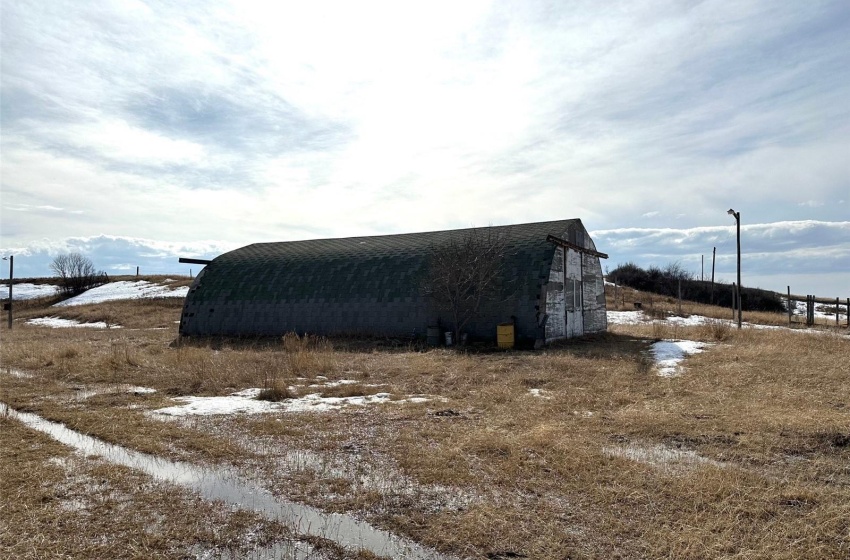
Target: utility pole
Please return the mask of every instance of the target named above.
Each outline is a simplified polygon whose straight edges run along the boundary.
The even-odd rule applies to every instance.
[[[13,295],[13,255],[5,257],[1,260],[9,260],[10,265],[9,274],[9,286],[8,321],[8,327],[11,331],[13,323],[12,297]]]
[[[742,289],[741,282],[741,252],[740,229],[740,212],[736,212],[732,209],[729,209],[727,213],[735,218],[736,222],[737,252],[737,282],[736,295],[738,310],[738,328],[740,329],[742,324],[741,305],[742,301],[742,297],[741,293]]]
[[[712,266],[711,283],[710,304],[713,305],[714,287],[715,271],[715,267],[716,247],[713,247],[712,256]]]

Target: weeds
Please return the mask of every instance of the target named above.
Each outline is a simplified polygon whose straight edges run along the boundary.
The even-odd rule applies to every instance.
[[[706,338],[717,341],[725,341],[730,337],[732,329],[728,321],[718,320],[709,320],[704,325],[703,330],[707,331]]]
[[[652,358],[646,353],[642,352],[643,353],[638,354],[635,360],[635,369],[636,373],[643,375],[649,374],[653,371],[654,367],[654,362]]]
[[[282,337],[282,345],[287,355],[289,371],[295,375],[313,375],[330,373],[336,369],[337,364],[334,358],[333,346],[330,341],[323,337],[318,337],[307,334],[300,336],[295,333],[288,333]]]
[[[347,383],[328,387],[323,387],[320,394],[321,398],[336,397],[340,397],[344,398],[371,395],[383,392],[382,388],[374,386],[365,385],[360,383]]]
[[[262,389],[256,398],[263,401],[277,402],[289,399],[297,398],[297,394],[288,386],[285,383],[277,382],[270,386]]]
[[[733,329],[728,325],[730,310],[683,303],[683,312],[715,316],[718,321],[695,327],[668,324],[618,325],[605,335],[553,345],[540,352],[461,353],[438,350],[423,352],[293,334],[270,341],[198,341],[173,347],[179,308],[140,303],[116,308],[144,331],[64,331],[25,327],[3,332],[2,364],[26,369],[32,380],[3,374],[3,398],[85,432],[136,449],[190,461],[219,463],[261,475],[272,491],[333,511],[347,511],[457,556],[555,558],[725,557],[838,558],[850,555],[847,520],[850,516],[850,433],[846,430],[850,398],[845,369],[846,340],[836,335],[808,336],[782,330]],[[66,548],[72,554],[88,541],[88,557],[121,554],[98,546],[92,531],[134,543],[141,556],[155,556],[159,549],[130,535],[144,534],[154,543],[171,542],[170,556],[186,554],[180,540],[196,538],[187,497],[164,502],[155,490],[122,505],[103,497],[94,514],[113,508],[116,525],[87,527],[83,512],[61,512],[73,538],[54,522],[65,473],[44,468],[48,456],[60,458],[68,453],[3,427],[4,449],[25,450],[36,458],[19,467],[19,451],[0,455],[0,481],[7,496],[28,488],[27,511],[10,509],[0,545],[15,553],[27,541],[44,557]],[[254,386],[276,392],[275,398],[294,397],[288,386],[307,384],[321,374],[329,378],[323,396],[368,394],[389,388],[398,395],[427,395],[429,400],[321,412],[199,417],[165,423],[150,417],[149,410],[171,405],[170,395],[219,395]],[[724,342],[688,358],[683,376],[663,379],[652,374],[646,344],[656,338],[681,338]],[[159,393],[142,397],[115,393],[69,403],[68,380],[88,385],[126,383],[157,388]],[[689,460],[687,469],[662,468],[633,454],[611,455],[605,448],[651,449],[650,458],[669,455]],[[319,458],[321,469],[284,468],[286,450],[302,450]],[[122,506],[169,520],[143,527],[131,523]],[[130,473],[102,473],[122,488],[151,488]],[[205,524],[204,542],[233,542],[207,535],[236,522],[225,515]],[[782,325],[788,316],[746,313],[746,320]],[[676,308],[676,302],[657,297],[652,305],[661,313]],[[20,468],[30,468],[43,479],[9,479]],[[529,396],[529,388],[544,388],[547,399]],[[358,383],[330,385],[344,376]],[[85,496],[78,487],[69,494]]]

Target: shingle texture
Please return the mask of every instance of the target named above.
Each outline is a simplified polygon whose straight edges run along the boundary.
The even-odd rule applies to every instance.
[[[406,234],[253,244],[218,256],[198,275],[186,298],[180,329],[183,335],[278,335],[290,331],[330,334],[349,333],[402,336],[423,335],[427,327],[438,322],[449,328],[448,318],[422,290],[431,252],[454,237],[463,236],[466,229]],[[543,338],[539,322],[542,288],[549,278],[556,247],[545,239],[549,234],[565,238],[578,230],[590,241],[578,219],[485,228],[506,238],[508,249],[503,266],[505,293],[498,303],[491,304],[465,329],[473,336],[495,338],[495,325],[515,318],[519,337]]]

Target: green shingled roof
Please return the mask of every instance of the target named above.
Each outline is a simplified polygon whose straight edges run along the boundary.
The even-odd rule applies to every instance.
[[[229,302],[290,302],[301,301],[339,303],[368,300],[377,302],[408,301],[421,297],[421,280],[425,273],[430,251],[456,236],[462,236],[466,230],[441,231],[405,234],[253,244],[221,255],[207,265],[203,279],[187,298],[194,303]],[[541,280],[547,277],[555,246],[545,240],[548,234],[560,236],[577,225],[579,230],[583,230],[578,219],[484,228],[507,237],[508,253],[503,269],[519,293],[533,299],[539,291]]]

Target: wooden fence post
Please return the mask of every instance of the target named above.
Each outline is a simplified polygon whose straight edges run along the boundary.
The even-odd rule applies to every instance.
[[[682,300],[681,283],[681,279],[679,279],[678,282],[678,315],[681,316],[682,314]]]
[[[815,319],[815,295],[807,295],[807,302],[806,306],[807,312],[806,323],[808,327],[814,325]]]
[[[712,256],[712,266],[711,285],[710,300],[710,304],[713,305],[714,303],[714,291],[715,287],[714,283],[715,277],[715,265],[716,247],[713,247]]]
[[[792,318],[791,297],[790,286],[791,285],[787,286],[788,302],[787,306],[788,310],[788,314],[789,326],[792,322]]]
[[[807,293],[806,298],[806,314],[805,323],[808,327],[809,323],[809,311],[810,301],[810,297]]]
[[[736,310],[737,300],[738,300],[736,283],[734,281],[733,283],[732,308],[732,320],[734,321],[736,318]]]

